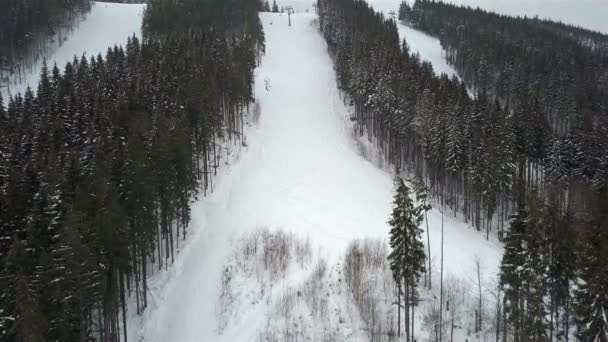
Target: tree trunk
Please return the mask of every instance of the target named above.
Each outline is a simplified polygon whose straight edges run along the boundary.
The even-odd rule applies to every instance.
[[[414,324],[415,320],[415,305],[414,301],[412,301],[412,305],[411,320],[412,321],[411,326],[411,338],[412,342],[415,341],[415,332],[414,328],[415,328]],[[414,297],[413,295],[412,298]]]
[[[444,257],[443,253],[444,245],[444,233],[443,210],[443,206],[442,208],[442,212],[441,233],[441,251],[440,274],[440,304],[439,325],[440,323],[439,332],[439,341],[442,342],[442,333],[443,331],[442,327],[443,323],[442,319],[443,313],[443,261]]]
[[[428,260],[428,283],[429,289],[432,289],[432,272],[431,263],[432,265],[431,258],[430,236],[430,235],[428,223],[428,217],[427,210],[425,210],[425,219],[427,236],[427,240]]]
[[[401,318],[401,308],[400,310],[401,302],[401,288],[400,284],[397,284],[398,288],[397,310],[398,321],[397,330],[398,338],[400,338]]]
[[[476,260],[478,282],[479,300],[479,316],[478,327],[478,331],[481,331],[482,325],[482,288],[481,284],[480,267],[480,259]]]
[[[453,342],[454,326],[454,313],[452,310],[451,325],[450,338],[450,342]]]
[[[409,310],[409,286],[405,276],[404,277],[404,285],[405,289],[404,294],[405,292],[404,303],[404,309],[405,315],[404,319],[405,327],[406,341],[410,341]]]

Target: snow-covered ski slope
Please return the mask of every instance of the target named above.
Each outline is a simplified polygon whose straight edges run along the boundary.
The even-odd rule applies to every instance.
[[[361,154],[361,146],[365,144],[353,136],[348,119],[350,109],[343,102],[336,86],[335,75],[326,44],[316,26],[316,15],[312,11],[292,14],[292,27],[288,26],[287,15],[260,13],[266,36],[266,54],[256,72],[256,94],[261,113],[260,119],[249,127],[246,147],[232,157],[216,179],[213,193],[194,204],[191,232],[173,267],[154,276],[150,283],[151,300],[143,316],[130,316],[130,341],[255,341],[258,333],[265,323],[270,304],[264,301],[249,303],[247,308],[236,308],[245,316],[230,323],[221,335],[218,331],[218,301],[222,276],[228,271],[224,266],[236,243],[244,235],[265,226],[272,231],[283,230],[304,238],[309,236],[314,250],[321,249],[331,268],[335,269],[348,244],[354,239],[367,237],[387,239],[389,230],[387,223],[391,210],[393,191],[392,175],[372,163]],[[502,251],[498,243],[484,240],[484,236],[463,223],[445,218],[445,272],[464,279],[472,279],[474,259],[480,257],[488,284],[495,276]],[[434,262],[438,265],[441,214],[434,209],[429,216]],[[351,330],[362,331],[360,326],[354,326]]]
[[[456,70],[446,61],[444,52],[439,40],[421,31],[412,28],[397,21],[398,32],[401,39],[405,39],[412,53],[418,53],[421,59],[431,63],[436,74],[439,75],[444,73],[451,77],[455,76],[458,77]],[[397,15],[401,0],[366,0],[375,10],[383,13],[387,16],[393,14]]]
[[[508,1],[500,0],[449,0],[449,2],[474,7],[479,7],[486,10],[502,14],[516,16],[525,16],[532,17],[536,16],[566,23],[601,32],[608,34],[608,1],[602,0],[512,0]]]
[[[125,45],[130,36],[141,36],[142,17],[145,4],[128,4],[93,2],[91,10],[68,37],[66,41],[61,42],[61,45],[50,51],[46,57],[48,66],[52,68],[55,62],[62,72],[66,63],[71,61],[76,55],[79,59],[84,53],[89,58],[100,53],[105,56],[107,49],[115,45]],[[7,88],[2,83],[2,95],[6,102],[9,95],[14,96],[18,93],[24,93],[28,85],[35,91],[38,85],[39,76],[43,60],[39,60],[21,79],[16,75],[10,78]]]
[[[507,1],[503,0],[443,0],[446,2],[468,6],[481,8],[485,10],[502,14],[514,16],[524,16],[533,17],[535,16],[574,25],[608,34],[608,1],[604,0],[511,0]],[[376,10],[388,11],[392,10],[397,11],[402,0],[366,0],[376,8]],[[414,0],[407,0],[409,4],[414,4]]]
[[[579,26],[608,34],[608,1],[604,0],[514,0],[510,1],[498,0],[445,0],[452,3],[481,8],[485,10],[507,15],[532,17],[536,16]],[[438,39],[401,23],[397,23],[400,38],[406,40],[412,52],[417,52],[423,60],[430,61],[437,74],[445,73],[450,77],[458,75],[454,68],[447,63],[443,49]],[[374,9],[387,15],[392,12],[397,13],[401,0],[366,0]],[[413,6],[414,0],[407,0],[409,4]]]

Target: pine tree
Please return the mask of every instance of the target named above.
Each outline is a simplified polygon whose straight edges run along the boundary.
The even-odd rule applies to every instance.
[[[264,13],[265,12],[271,12],[271,8],[268,0],[265,0],[263,8]]]
[[[4,121],[6,118],[6,112],[5,110],[3,97],[0,91],[0,121]]]
[[[428,212],[433,208],[428,201],[428,196],[430,189],[425,185],[423,180],[419,178],[415,178],[413,182],[416,196],[416,200],[418,201],[420,206],[424,213],[424,220],[426,225],[427,243],[427,253],[426,257],[428,261],[428,269],[426,272],[428,279],[428,286],[430,290],[432,287],[432,271],[431,262],[430,237],[430,233],[428,223]]]
[[[526,256],[528,252],[526,242],[526,237],[528,221],[528,211],[521,206],[512,218],[511,227],[505,239],[505,245],[504,252],[500,268],[500,282],[504,292],[504,308],[507,315],[504,319],[513,325],[515,336],[522,336],[523,308],[525,285],[525,273],[524,266],[526,262]]]
[[[410,16],[411,8],[407,2],[406,1],[402,1],[399,8],[398,17],[399,20],[409,20]]]
[[[241,0],[236,5],[221,0],[195,1],[151,0],[145,14],[145,44],[132,37],[125,48],[111,47],[105,56],[75,58],[63,68],[63,75],[56,65],[50,74],[44,64],[37,92],[28,91],[9,100],[6,113],[0,108],[0,341],[42,340],[57,341],[116,341],[127,337],[126,295],[135,297],[139,314],[147,305],[147,280],[151,265],[168,266],[179,242],[174,237],[184,238],[190,219],[190,200],[198,190],[200,175],[205,174],[205,187],[217,166],[217,139],[243,139],[243,110],[253,102],[253,70],[264,46],[257,3]],[[243,40],[227,39],[235,31],[248,38]],[[179,24],[164,27],[166,20]],[[217,79],[232,80],[218,85]]]
[[[278,13],[279,12],[279,8],[276,2],[276,0],[273,0],[272,8],[272,12],[274,13]]]
[[[419,227],[423,219],[423,206],[415,206],[413,201],[410,197],[410,190],[400,177],[396,176],[395,183],[396,192],[394,196],[393,210],[389,224],[392,227],[390,233],[390,245],[392,250],[388,257],[390,268],[393,273],[394,278],[402,278],[396,283],[404,285],[405,318],[406,330],[406,338],[409,338],[410,330],[410,316],[409,312],[410,304],[415,301],[416,295],[416,285],[425,269],[425,258],[424,245],[421,240],[421,235],[423,231]],[[411,318],[413,321],[413,314]]]
[[[576,312],[577,336],[583,341],[603,342],[608,341],[608,279],[607,275],[608,261],[608,214],[605,208],[608,201],[604,199],[598,199],[597,206],[588,225],[589,230],[585,238],[581,253],[579,277],[575,294]]]

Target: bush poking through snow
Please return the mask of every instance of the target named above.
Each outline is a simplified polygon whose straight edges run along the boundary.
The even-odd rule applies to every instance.
[[[222,269],[218,310],[218,332],[230,336],[231,329],[239,329],[255,323],[255,340],[261,342],[322,341],[397,341],[397,291],[388,262],[388,244],[382,240],[355,240],[348,246],[343,258],[339,262],[329,264],[317,251],[313,252],[311,242],[281,231],[271,232],[266,228],[245,235],[236,242],[233,252]],[[471,341],[489,340],[493,328],[488,324],[479,334],[474,334],[475,312],[478,308],[477,291],[469,280],[447,276],[444,280],[444,307],[443,322],[439,322],[439,285],[430,290],[422,290],[416,313],[415,337],[419,341],[435,341],[440,328],[445,341],[463,341],[466,337]],[[492,312],[492,307],[488,306],[483,312]]]
[[[260,230],[247,234],[236,244],[241,247],[236,249],[233,258],[238,269],[236,271],[244,273],[246,275],[255,275],[257,279],[260,283],[271,283],[284,277],[288,267],[294,257],[298,264],[302,267],[309,263],[312,258],[312,249],[310,240],[303,241],[296,238],[293,234],[289,234],[282,231],[271,232],[267,229]]]
[[[365,323],[370,341],[389,341],[394,339],[396,335],[395,309],[391,308],[391,304],[395,297],[396,289],[387,259],[388,253],[386,242],[378,240],[357,241],[351,243],[346,253],[344,267],[345,280],[354,300],[355,305],[359,312],[362,319]]]
[[[303,269],[311,263],[313,254],[310,239],[302,240],[297,238],[291,233],[286,233],[282,231],[272,232],[267,229],[262,229],[245,234],[237,243],[234,252],[223,269],[220,287],[220,296],[217,309],[218,313],[218,332],[221,334],[231,320],[237,317],[239,307],[245,304],[244,301],[255,304],[267,298],[276,284],[285,279],[289,266],[295,264]],[[255,286],[250,285],[255,279]]]

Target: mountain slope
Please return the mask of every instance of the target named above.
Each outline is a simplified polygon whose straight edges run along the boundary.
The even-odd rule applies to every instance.
[[[142,16],[145,4],[128,4],[93,2],[90,13],[75,27],[73,32],[62,42],[57,42],[58,46],[45,56],[49,68],[56,64],[60,69],[64,68],[66,63],[71,62],[74,56],[80,58],[84,53],[89,58],[100,53],[105,56],[107,49],[116,45],[125,45],[128,38],[134,35],[141,39]],[[3,81],[1,91],[6,105],[10,96],[14,96],[19,93],[23,94],[29,85],[34,92],[37,88],[43,60],[41,59],[21,77],[16,74],[10,76],[7,83]]]
[[[315,258],[320,254],[335,275],[341,270],[339,263],[353,240],[367,238],[386,239],[393,191],[391,174],[371,162],[378,159],[369,144],[353,136],[347,119],[350,115],[337,90],[332,62],[327,52],[326,44],[315,26],[316,16],[311,13],[292,14],[290,27],[286,15],[263,13],[262,19],[266,36],[267,52],[256,74],[257,105],[261,107],[259,121],[252,117],[246,147],[236,156],[227,156],[225,168],[215,185],[213,193],[199,201],[193,209],[193,233],[172,269],[159,275],[151,282],[153,301],[142,317],[132,317],[131,340],[160,341],[252,341],[267,322],[266,316],[271,307],[271,298],[264,295],[256,302],[246,302],[234,310],[243,318],[232,321],[220,330],[218,322],[222,278],[243,234],[255,232],[264,227],[273,232],[284,231],[293,233],[300,240],[310,239]],[[480,256],[488,283],[494,277],[501,253],[498,243],[485,241],[483,236],[462,223],[446,218],[446,273],[465,278],[472,274],[474,257]],[[441,215],[436,209],[428,214],[434,262],[438,265],[439,238]],[[312,262],[286,275],[280,283],[282,287],[297,287],[312,271]],[[243,283],[240,292],[255,291],[255,279]],[[334,306],[343,308],[349,294],[337,291],[341,297]],[[355,316],[343,324],[360,324]],[[346,328],[357,336],[358,326]],[[329,276],[330,281],[338,281],[339,276]]]

